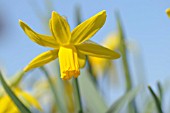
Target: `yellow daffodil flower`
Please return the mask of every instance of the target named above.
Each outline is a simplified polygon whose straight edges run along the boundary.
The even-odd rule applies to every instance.
[[[93,73],[95,76],[100,73],[103,74],[104,74],[105,71],[109,69],[113,69],[114,66],[110,60],[102,58],[92,57],[94,56],[89,56],[88,59],[89,57],[89,62],[91,66]],[[120,39],[117,35],[112,33],[113,34],[111,34],[104,40],[102,44],[103,46],[108,48],[112,50],[114,50],[118,49],[120,43]]]
[[[18,108],[11,99],[5,92],[0,98],[0,113],[20,113],[20,110]],[[28,107],[31,106],[36,108],[42,111],[42,109],[40,105],[36,99],[32,96],[26,92],[23,91],[19,89],[15,89],[14,91],[15,93],[19,98],[27,107],[28,104]]]
[[[50,28],[52,35],[53,36],[48,36],[39,34],[34,31],[26,24],[20,20],[19,22],[21,27],[31,40],[42,46],[44,46],[54,48],[53,50],[50,50],[41,54],[32,60],[24,69],[24,71],[28,71],[34,68],[39,67],[57,58],[58,56],[60,65],[61,78],[65,80],[72,78],[74,76],[75,78],[79,76],[80,72],[79,68],[84,66],[85,62],[85,55],[89,55],[102,58],[113,59],[119,58],[120,56],[119,54],[111,50],[97,44],[89,40],[104,24],[106,19],[106,12],[107,11],[103,10],[77,26],[78,27],[74,28],[72,32],[70,31],[70,27],[66,19],[61,16],[56,12],[52,11],[52,16],[49,22]]]
[[[166,12],[169,18],[170,18],[170,8],[166,9]]]

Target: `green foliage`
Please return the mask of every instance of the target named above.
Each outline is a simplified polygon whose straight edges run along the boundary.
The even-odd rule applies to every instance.
[[[5,89],[6,92],[16,105],[21,112],[22,113],[31,113],[31,112],[19,99],[14,93],[11,89],[7,84],[3,77],[2,73],[0,71],[0,79],[4,89]]]

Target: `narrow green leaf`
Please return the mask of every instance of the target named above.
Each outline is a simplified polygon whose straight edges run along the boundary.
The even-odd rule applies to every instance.
[[[76,22],[78,26],[82,21],[81,8],[82,7],[78,5],[75,7],[75,10]]]
[[[161,106],[160,101],[159,99],[150,86],[148,86],[148,88],[153,97],[155,101],[155,103],[157,107],[157,109],[159,113],[163,113]]]
[[[139,91],[140,89],[140,87],[136,87],[135,89],[131,90],[126,93],[113,104],[106,113],[119,113],[121,109],[122,108],[124,108],[122,107],[126,104],[124,103],[131,103]]]
[[[18,108],[21,112],[22,113],[31,113],[31,112],[19,99],[10,88],[7,84],[2,75],[0,71],[0,78],[2,85],[4,88],[6,92],[13,101]]]
[[[103,99],[100,94],[96,88],[96,87],[90,78],[87,74],[89,74],[88,72],[84,70],[84,72],[82,72],[82,75],[79,77],[79,81],[80,91],[84,101],[87,109],[88,109],[89,113],[106,113],[107,109],[108,109]],[[84,76],[83,74],[84,73]]]
[[[118,34],[120,38],[120,42],[119,49],[121,53],[122,59],[123,68],[125,77],[126,87],[126,92],[127,92],[132,89],[133,85],[131,77],[131,75],[128,61],[128,57],[126,43],[125,37],[121,21],[120,17],[118,12],[116,12],[116,17],[118,29]],[[138,109],[137,111],[137,106],[135,102],[135,100],[129,104],[129,109],[128,109],[130,113],[132,113],[133,110],[135,113],[137,113]]]
[[[159,93],[160,101],[161,106],[162,105],[162,101],[163,95],[162,86],[160,82],[158,82],[157,85]]]
[[[53,83],[47,70],[43,65],[41,68],[40,66],[41,71],[44,72],[45,75],[47,79],[53,94],[55,99],[56,105],[57,105],[59,110],[61,113],[65,113],[67,111],[62,107],[65,107],[61,104],[61,100],[60,102],[59,98],[57,94],[56,88]]]
[[[122,61],[124,72],[126,83],[126,91],[128,91],[132,88],[132,84],[130,71],[128,62],[127,57],[127,49],[125,41],[125,37],[124,34],[123,29],[120,18],[118,13],[116,13],[116,17],[118,29],[118,34],[120,38],[121,41],[120,42],[119,50],[120,50],[122,58]]]

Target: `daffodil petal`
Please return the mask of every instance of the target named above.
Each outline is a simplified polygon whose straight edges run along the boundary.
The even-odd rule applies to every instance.
[[[100,12],[90,18],[77,26],[72,32],[71,43],[78,44],[79,44],[87,40],[93,36],[104,24],[106,19],[106,11],[104,10]]]
[[[6,94],[4,97],[3,95],[0,99],[0,106],[1,104],[0,109],[0,113],[4,113],[9,110],[8,109],[7,105],[8,107],[10,103],[10,99]]]
[[[38,44],[42,46],[45,46],[53,48],[58,48],[59,46],[55,40],[52,36],[48,36],[39,34],[32,30],[28,25],[23,22],[24,21],[19,20],[19,23],[24,32],[25,32],[32,41],[37,43]]]
[[[52,31],[51,31],[53,35],[56,39],[57,42],[61,44],[65,44],[64,45],[69,43],[71,36],[70,27],[66,19],[58,14],[58,13],[53,11],[52,14],[51,27],[50,27]]]
[[[170,8],[167,8],[166,11],[167,14],[170,19]]]
[[[33,106],[39,110],[42,111],[42,109],[40,105],[36,99],[32,96],[26,92],[21,92],[20,94],[23,98],[24,96],[25,101],[26,101],[32,106]]]
[[[78,52],[78,60],[80,68],[83,68],[85,66],[86,62],[86,56],[82,53],[79,51]]]
[[[112,34],[114,33],[111,34],[107,37],[102,45],[108,48],[109,49],[114,50],[118,49],[118,48],[120,44],[120,37],[116,34]]]
[[[119,58],[120,56],[120,54],[109,49],[105,47],[101,46],[100,45],[93,42],[89,40],[87,41],[85,41],[85,42],[81,44],[76,46],[79,51],[86,55],[88,55],[102,58],[115,59]]]
[[[54,49],[56,50],[50,50],[43,53],[39,55],[30,62],[24,69],[25,72],[30,70],[34,68],[42,66],[51,61],[56,59],[58,56],[58,50]]]

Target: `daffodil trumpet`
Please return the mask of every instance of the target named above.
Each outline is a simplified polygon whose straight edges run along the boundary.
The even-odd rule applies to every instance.
[[[85,55],[89,55],[102,58],[113,59],[119,58],[120,56],[118,53],[111,50],[93,42],[93,41],[88,40],[104,25],[106,18],[106,12],[107,11],[103,10],[85,21],[72,30],[72,32],[70,31],[70,27],[66,19],[58,14],[57,12],[52,11],[52,16],[49,22],[50,29],[52,34],[52,36],[48,36],[40,34],[39,34],[34,31],[26,24],[23,21],[19,20],[20,25],[24,31],[28,36],[31,40],[42,46],[50,47],[55,49],[51,50],[50,50],[39,55],[32,60],[24,69],[25,72],[30,70],[34,68],[42,66],[51,61],[57,58],[59,58],[61,77],[62,79],[67,80],[73,77],[77,78],[80,74],[80,68],[85,66]]]

